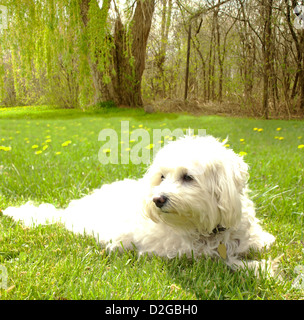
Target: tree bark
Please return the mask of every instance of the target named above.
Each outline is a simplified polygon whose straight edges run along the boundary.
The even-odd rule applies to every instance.
[[[162,5],[161,22],[161,32],[160,41],[158,45],[158,50],[155,56],[155,61],[158,71],[156,75],[155,74],[155,78],[157,85],[157,93],[160,93],[163,98],[166,96],[166,80],[165,69],[164,65],[166,60],[166,56],[168,40],[170,26],[171,24],[172,10],[173,0],[161,0]]]
[[[297,87],[299,87],[300,100],[299,102],[300,108],[304,113],[304,52],[304,30],[301,29],[296,31],[294,30],[294,26],[291,20],[291,10],[297,5],[297,1],[292,0],[292,6],[289,5],[289,1],[285,0],[286,10],[286,17],[287,23],[297,51],[297,70],[292,91],[291,98],[295,97],[297,93]]]
[[[155,4],[155,0],[137,0],[136,7],[128,29],[124,26],[118,14],[115,23],[115,32],[113,40],[112,60],[111,82],[106,84],[103,80],[103,73],[98,69],[98,65],[89,60],[91,68],[91,72],[95,89],[95,97],[94,102],[96,103],[101,101],[112,100],[119,105],[126,105],[138,107],[143,105],[141,93],[141,85],[142,75],[145,68],[146,48],[154,11]],[[91,0],[80,0],[80,12],[84,26],[86,27],[89,19],[88,14],[89,6]]]
[[[188,87],[189,69],[190,59],[191,41],[191,23],[190,21],[188,33],[187,50],[186,70],[185,81],[185,87],[184,100],[187,100],[188,94]]]
[[[200,44],[198,38],[197,39],[197,35],[199,32],[199,28],[198,30],[192,39],[192,42],[200,58],[202,65],[202,77],[203,87],[203,97],[204,101],[206,101],[207,95],[207,88],[206,69],[206,63],[202,52],[200,48]],[[202,19],[201,21],[200,25],[202,23]]]
[[[134,74],[134,78],[131,84],[131,91],[129,87],[128,89],[123,91],[116,92],[120,97],[121,104],[128,104],[134,106],[142,106],[143,104],[141,93],[141,83],[142,77],[145,67],[146,54],[146,50],[147,42],[150,31],[152,20],[153,15],[155,7],[155,0],[137,0],[137,4],[131,24],[132,32],[131,30],[132,38],[132,47],[131,51],[134,59],[134,67],[132,67],[132,73]],[[126,89],[124,85],[121,89]],[[124,91],[126,93],[121,94]]]
[[[215,99],[214,98],[214,79],[215,59],[215,18],[216,12],[214,12],[213,15],[212,25],[211,32],[211,36],[209,48],[208,59],[208,74],[207,79],[208,77],[207,90],[207,101]]]
[[[264,12],[265,25],[264,32],[263,50],[264,64],[263,88],[263,109],[266,120],[269,116],[269,86],[271,67],[270,63],[271,51],[272,46],[271,44],[272,16],[272,10],[273,0],[267,0],[263,2],[262,9]]]
[[[221,51],[221,38],[219,20],[218,15],[218,11],[216,8],[215,22],[216,28],[217,48],[218,62],[219,70],[218,89],[218,100],[221,104],[222,100],[223,80],[223,68],[224,56],[222,56]]]

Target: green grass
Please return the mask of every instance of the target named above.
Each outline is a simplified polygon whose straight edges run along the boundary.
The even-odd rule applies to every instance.
[[[207,133],[223,139],[228,135],[230,147],[237,152],[246,152],[245,159],[250,166],[250,186],[257,209],[257,214],[266,229],[278,238],[271,251],[257,255],[260,259],[274,258],[284,253],[280,266],[280,276],[274,279],[256,278],[241,272],[232,273],[223,262],[204,259],[193,261],[182,257],[171,260],[144,256],[139,258],[135,252],[115,253],[108,254],[91,237],[77,236],[56,225],[28,229],[4,216],[0,216],[0,265],[6,266],[8,274],[8,290],[0,289],[0,299],[299,299],[304,297],[304,292],[293,288],[292,283],[297,276],[294,271],[295,266],[304,265],[303,237],[304,213],[304,149],[297,146],[304,144],[304,121],[261,120],[228,118],[215,116],[197,117],[186,115],[160,114],[145,114],[142,110],[106,108],[88,112],[76,110],[58,110],[44,106],[0,109],[0,146],[5,147],[0,150],[0,208],[19,205],[29,200],[52,203],[59,207],[65,207],[71,199],[79,198],[105,183],[109,183],[117,179],[142,177],[146,169],[146,165],[102,165],[98,160],[98,153],[103,144],[97,138],[101,129],[114,128],[120,134],[120,120],[129,120],[131,130],[141,126],[147,130],[167,128],[171,129],[180,128],[206,129]],[[65,141],[72,141],[66,146],[61,146]],[[261,133],[252,129],[262,127]],[[274,136],[285,137],[280,141]]]

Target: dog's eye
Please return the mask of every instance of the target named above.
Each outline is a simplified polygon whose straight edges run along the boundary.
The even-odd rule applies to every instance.
[[[163,181],[165,179],[164,175],[161,175],[161,180]]]
[[[186,173],[183,177],[183,181],[188,182],[190,182],[194,180],[193,177],[187,174]]]

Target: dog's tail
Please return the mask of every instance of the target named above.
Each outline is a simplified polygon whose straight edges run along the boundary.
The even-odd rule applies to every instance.
[[[23,225],[27,227],[34,227],[40,225],[45,225],[54,223],[61,222],[62,217],[61,215],[62,209],[56,209],[53,205],[49,204],[42,204],[38,207],[30,202],[26,203],[26,204],[19,207],[9,207],[3,211],[3,215],[9,216],[16,221],[22,221]]]

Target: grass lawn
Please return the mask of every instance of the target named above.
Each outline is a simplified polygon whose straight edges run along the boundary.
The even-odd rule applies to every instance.
[[[130,129],[143,128],[149,130],[167,128],[172,129],[179,128],[206,129],[207,133],[223,139],[229,135],[229,147],[244,154],[245,159],[250,166],[250,186],[257,209],[257,213],[265,229],[277,237],[277,241],[269,252],[256,255],[260,259],[274,258],[284,253],[280,266],[280,276],[274,279],[256,278],[241,272],[232,273],[223,262],[203,258],[195,262],[182,257],[171,260],[145,256],[138,258],[135,252],[115,253],[108,254],[91,237],[77,236],[67,231],[59,225],[43,226],[33,229],[28,229],[6,217],[0,215],[0,265],[7,269],[8,279],[8,290],[0,289],[0,299],[304,299],[304,290],[294,288],[292,284],[300,275],[295,270],[296,265],[304,268],[304,241],[303,237],[304,215],[304,147],[304,121],[263,120],[230,118],[214,116],[197,117],[186,115],[160,114],[146,114],[141,110],[116,109],[112,108],[88,112],[76,110],[56,110],[43,106],[4,109],[0,109],[0,208],[19,205],[29,200],[52,203],[59,207],[66,206],[71,199],[79,198],[105,183],[126,178],[140,178],[144,173],[147,166],[130,164],[118,165],[102,165],[98,160],[98,153],[103,143],[98,140],[98,133],[105,128],[113,128],[120,134],[120,120],[129,120]]]

